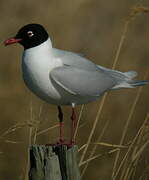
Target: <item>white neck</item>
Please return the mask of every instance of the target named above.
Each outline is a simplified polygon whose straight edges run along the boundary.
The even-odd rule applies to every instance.
[[[52,53],[52,44],[50,38],[47,39],[49,40],[47,40],[41,44],[35,47],[31,48],[25,50],[23,54],[23,60],[27,61],[31,61],[35,59],[37,63],[38,59],[40,61],[44,59],[45,60],[46,60],[48,56],[48,58],[52,55],[51,51]]]
[[[49,37],[46,41],[39,45],[35,47],[24,50],[27,52],[40,51],[40,52],[44,50],[45,51],[46,50],[50,51],[48,50],[52,49],[52,43],[50,38]]]
[[[24,51],[22,60],[24,64],[30,68],[36,69],[37,65],[40,70],[43,66],[44,70],[46,68],[51,69],[57,66],[63,65],[62,64],[62,62],[58,59],[53,58],[53,53],[52,49],[53,51],[52,44],[50,38],[48,40],[38,46],[31,48],[28,49]]]

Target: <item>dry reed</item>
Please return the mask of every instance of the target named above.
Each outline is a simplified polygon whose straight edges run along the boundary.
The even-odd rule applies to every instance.
[[[124,140],[130,123],[136,107],[138,101],[142,93],[142,86],[138,90],[130,111],[125,125],[122,134],[119,144],[112,144],[104,142],[100,142],[105,132],[109,122],[108,119],[105,123],[103,129],[98,138],[96,142],[92,142],[92,138],[97,126],[97,123],[100,123],[100,119],[101,115],[106,99],[107,93],[103,96],[92,127],[88,138],[86,143],[80,147],[79,152],[82,152],[79,165],[84,167],[82,171],[82,177],[83,177],[87,169],[90,162],[98,158],[101,158],[110,154],[116,153],[113,168],[111,180],[117,180],[119,177],[119,180],[124,180],[135,179],[135,174],[140,157],[148,146],[149,144],[149,140],[143,140],[144,136],[146,133],[146,128],[149,132],[148,123],[149,125],[149,113],[147,113],[145,120],[136,134],[129,144],[124,145]],[[42,109],[42,105],[41,105],[38,118],[37,120],[34,115],[33,110],[32,100],[31,99],[30,112],[31,116],[28,121],[24,122],[19,122],[14,125],[4,132],[1,133],[0,138],[2,142],[15,144],[20,143],[24,143],[22,142],[14,141],[6,139],[6,136],[13,132],[17,131],[19,129],[24,128],[24,127],[28,129],[28,137],[27,154],[28,152],[28,148],[33,144],[35,144],[38,136],[48,132],[55,128],[60,127],[57,124],[53,126],[40,131],[38,130],[40,123]],[[130,22],[143,13],[149,13],[149,8],[137,4],[132,8],[130,13],[128,17],[125,22],[123,30],[118,46],[115,57],[113,62],[112,69],[115,69],[118,62],[121,51],[127,34]],[[95,152],[98,146],[103,146],[113,148],[113,149],[103,153],[95,155]],[[77,128],[75,133],[75,137],[79,136],[78,135],[78,131],[80,126],[82,114],[83,113],[84,105],[81,108],[78,120]],[[139,180],[144,180],[146,175],[149,170],[149,165],[147,164],[142,174],[139,178]],[[29,157],[27,158],[25,169],[25,178],[20,178],[26,180],[28,179]],[[88,159],[85,159],[89,146],[93,147],[89,155]],[[120,157],[121,153],[121,148],[126,150],[124,157]],[[1,151],[0,154],[4,154]],[[122,158],[122,161],[118,160]]]
[[[112,69],[115,69],[117,62],[118,62],[120,53],[127,33],[130,22],[135,19],[137,15],[139,15],[143,13],[147,13],[149,12],[149,8],[147,8],[143,6],[136,4],[132,9],[128,17],[125,22],[124,27],[119,44],[117,50],[115,58],[113,64]],[[84,161],[83,161],[84,159],[89,146],[91,144],[91,140],[96,128],[100,115],[102,111],[103,105],[104,105],[107,94],[105,94],[102,100],[94,122],[89,136],[86,144],[81,147],[80,150],[84,149],[84,150],[81,157],[79,165],[81,165],[86,164],[86,165],[83,170],[81,176],[83,177],[84,174],[88,166],[88,164],[92,158],[95,159],[99,156],[98,155],[93,158],[93,157],[96,147],[94,147],[89,156],[88,160],[85,161],[87,163],[83,163]],[[140,87],[137,94],[136,98],[135,98],[131,109],[127,120],[123,131],[119,146],[122,146],[127,130],[136,106],[138,100],[140,96],[142,91],[142,87]],[[119,167],[117,170],[117,165],[120,154],[120,149],[118,149],[117,152],[113,168],[112,175],[112,179],[115,180],[115,179],[117,176],[119,171]],[[148,140],[144,145],[141,150],[145,148],[148,144]],[[126,178],[123,180],[127,180],[125,179],[128,178],[127,173],[124,178]],[[142,151],[137,152],[140,154]],[[129,176],[130,178],[130,173]],[[116,176],[115,175],[116,172]],[[100,138],[100,135],[99,136]],[[128,173],[128,170],[127,171]]]

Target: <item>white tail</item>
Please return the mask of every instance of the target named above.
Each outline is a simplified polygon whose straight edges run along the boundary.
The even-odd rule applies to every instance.
[[[149,84],[149,81],[145,81],[139,80],[141,81],[137,80],[132,80],[137,76],[137,72],[135,71],[121,72],[116,70],[112,70],[98,65],[99,69],[104,71],[105,73],[109,74],[109,76],[113,77],[117,82],[117,83],[112,89],[128,88],[133,88],[137,86],[141,86]]]
[[[132,79],[135,78],[137,76],[137,72],[135,71],[128,71],[130,72],[125,72],[122,74],[126,76],[120,80],[122,81],[118,81],[118,84],[113,87],[112,89],[129,88],[134,88],[138,86],[141,86],[149,84],[149,81],[135,80]]]

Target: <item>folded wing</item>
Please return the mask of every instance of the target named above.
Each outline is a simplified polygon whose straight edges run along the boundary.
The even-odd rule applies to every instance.
[[[90,71],[82,69],[77,68],[72,66],[67,65],[63,65],[65,66],[54,68],[50,73],[50,78],[58,85],[70,93],[75,95],[88,96],[99,96],[106,91],[110,89],[116,85],[116,83],[115,79],[109,76],[103,72],[101,71],[96,70],[94,71]]]

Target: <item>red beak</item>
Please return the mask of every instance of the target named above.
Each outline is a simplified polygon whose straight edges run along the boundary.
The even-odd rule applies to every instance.
[[[20,42],[21,40],[22,42],[22,39],[10,38],[4,41],[5,46],[9,45]]]

